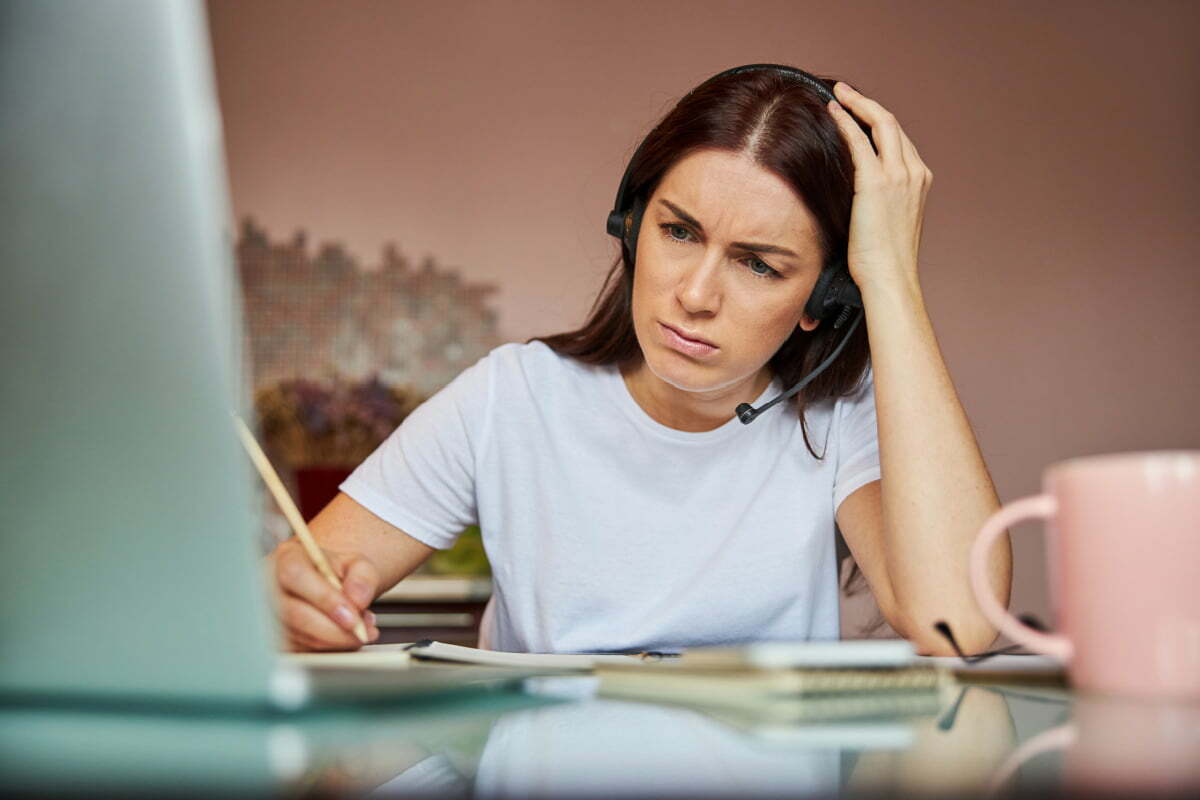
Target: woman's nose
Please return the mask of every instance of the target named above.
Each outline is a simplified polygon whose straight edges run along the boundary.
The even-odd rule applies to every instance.
[[[722,292],[719,283],[720,258],[715,256],[689,265],[681,276],[677,288],[677,297],[682,307],[691,314],[714,313],[719,310]]]

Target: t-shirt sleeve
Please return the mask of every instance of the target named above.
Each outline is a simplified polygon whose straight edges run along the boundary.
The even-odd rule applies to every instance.
[[[418,407],[353,472],[338,488],[377,516],[433,548],[449,548],[465,528],[478,522],[475,486],[478,457],[486,436],[494,356],[486,355]]]
[[[835,513],[847,496],[864,485],[881,477],[879,458],[878,435],[874,391],[873,372],[869,367],[858,388],[851,395],[841,398],[838,403],[838,459],[834,483],[834,507]]]

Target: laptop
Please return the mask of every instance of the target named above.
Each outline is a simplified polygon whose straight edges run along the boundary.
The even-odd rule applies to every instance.
[[[510,687],[531,672],[480,668],[324,668],[278,654],[279,633],[264,582],[255,473],[234,432],[231,411],[250,419],[248,373],[242,358],[243,327],[232,253],[232,231],[207,26],[201,2],[152,0],[58,4],[31,0],[0,5],[0,347],[3,387],[0,394],[0,698],[50,698],[126,702],[142,701],[300,709],[326,698],[426,697],[442,689]]]

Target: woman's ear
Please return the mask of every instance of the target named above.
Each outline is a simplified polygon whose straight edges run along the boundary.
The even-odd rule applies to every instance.
[[[798,326],[802,330],[806,332],[810,332],[816,329],[820,325],[820,320],[814,320],[805,313],[802,313],[802,316]]]

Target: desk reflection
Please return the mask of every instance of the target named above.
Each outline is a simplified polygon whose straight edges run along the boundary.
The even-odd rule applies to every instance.
[[[910,748],[896,752],[866,752],[858,758],[845,788],[852,791],[897,791],[908,794],[921,794],[975,791],[987,786],[993,774],[1015,747],[1016,731],[1006,696],[998,691],[980,686],[962,686],[957,690],[954,702],[937,717],[914,722],[914,740]]]
[[[786,724],[717,712],[585,696],[561,705],[512,712],[494,721],[472,772],[460,754],[433,753],[369,793],[372,798],[436,796],[494,800],[512,797],[566,797],[668,795],[739,797],[827,796],[845,791],[858,792],[982,789],[1015,745],[1014,725],[1003,695],[983,689],[956,688],[928,699],[926,714]]]
[[[600,699],[513,715],[496,722],[479,765],[474,796],[483,800],[521,796],[584,796],[595,793],[614,797],[663,793],[697,796],[737,796],[829,793],[839,788],[839,750],[815,749],[799,752],[765,748],[737,730],[693,710]]]
[[[309,764],[307,742],[297,727],[256,718],[234,718],[218,715],[154,713],[143,714],[49,708],[0,708],[0,785],[5,793],[78,796],[122,796],[132,792],[170,797],[182,795],[268,794],[302,779]]]
[[[1096,794],[1147,797],[1196,796],[1200,793],[1200,702],[1149,701],[1110,696],[1085,694],[1074,698],[1069,722],[1046,731],[1027,741],[1009,757],[990,782],[989,791],[996,794],[1018,785],[1018,773],[1037,757],[1051,754],[1062,763],[1061,786],[1082,795]]]
[[[923,713],[796,723],[593,696],[587,678],[564,678],[555,689],[467,694],[373,708],[322,709],[300,715],[244,717],[228,714],[141,713],[60,708],[0,707],[0,789],[84,796],[138,793],[166,796],[263,795],[298,797],[452,798],[686,796],[908,796],[1117,791],[1132,795],[1183,795],[1200,790],[1200,705],[1156,704],[1083,695],[1059,689],[972,684],[950,687]]]

